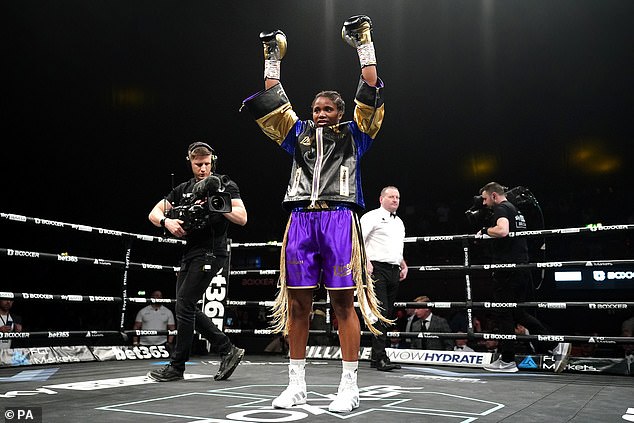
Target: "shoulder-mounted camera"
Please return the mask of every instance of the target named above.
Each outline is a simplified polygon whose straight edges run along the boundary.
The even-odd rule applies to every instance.
[[[227,213],[232,211],[231,200],[231,195],[225,189],[230,180],[226,175],[211,175],[206,178],[195,183],[193,187],[192,192],[187,194],[182,204],[171,208],[167,214],[169,218],[182,220],[184,223],[181,225],[186,232],[202,229],[208,225],[214,213]]]
[[[481,227],[485,225],[493,214],[493,211],[485,206],[483,202],[483,198],[480,194],[473,197],[473,204],[469,209],[465,211],[465,215],[470,225],[474,227]]]
[[[516,207],[523,213],[534,208],[539,210],[539,203],[535,197],[528,188],[522,186],[518,186],[511,189],[505,189],[505,195],[508,201]],[[465,215],[470,224],[474,227],[481,227],[486,225],[494,212],[483,204],[483,198],[480,194],[473,197],[473,203],[471,207],[465,211]]]

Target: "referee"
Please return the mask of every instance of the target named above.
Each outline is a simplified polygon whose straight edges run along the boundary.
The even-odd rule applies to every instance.
[[[408,269],[403,256],[403,250],[405,231],[403,222],[396,212],[400,203],[400,197],[399,190],[393,186],[388,186],[382,189],[379,200],[380,207],[370,211],[363,215],[360,220],[366,252],[368,274],[372,275],[376,297],[385,311],[384,315],[388,318],[393,318],[393,305],[396,299],[399,282],[406,278]],[[390,371],[396,369],[400,369],[400,365],[391,363],[385,352],[387,338],[386,333],[389,327],[379,322],[377,326],[381,331],[381,335],[372,338],[371,367],[381,371]]]

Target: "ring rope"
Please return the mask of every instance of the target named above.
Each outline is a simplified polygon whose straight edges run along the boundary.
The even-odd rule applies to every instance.
[[[616,231],[625,231],[634,230],[634,224],[623,224],[619,225],[592,225],[584,227],[575,227],[555,229],[534,230],[526,231],[519,231],[508,234],[509,236],[518,237],[555,236],[553,235],[571,235],[589,233],[596,233]],[[404,237],[404,243],[425,242],[452,241],[490,239],[494,238],[487,235],[463,234],[457,235],[424,236],[418,237]]]
[[[539,341],[574,342],[604,344],[629,344],[634,343],[634,337],[581,335],[521,335],[511,334],[477,333],[470,334],[460,333],[428,332],[399,332],[395,331],[385,333],[389,337],[436,339],[462,339],[485,340],[512,340]],[[47,339],[52,339],[122,337],[125,341],[129,335],[167,335],[174,336],[178,335],[178,330],[135,330],[117,331],[75,330],[57,330],[53,331],[17,332],[0,333],[0,339]],[[249,329],[225,328],[224,332],[228,334],[269,335],[276,333],[270,329]],[[337,330],[311,330],[309,334],[338,334]],[[371,331],[361,331],[361,335],[368,336],[373,335]]]
[[[514,269],[549,269],[573,267],[577,267],[582,266],[587,267],[613,265],[634,264],[634,259],[618,259],[614,260],[582,260],[566,261],[544,262],[522,263],[509,263],[491,264],[471,265],[467,266],[461,265],[429,265],[419,266],[411,265],[407,267],[411,270],[417,270],[422,272],[437,271],[459,271],[463,272],[473,270],[481,271],[479,270]]]
[[[57,228],[68,229],[90,233],[102,234],[125,238],[132,238],[144,241],[172,244],[186,244],[186,241],[178,238],[170,238],[139,234],[84,225],[68,223],[45,219],[37,218],[14,214],[0,212],[0,219],[4,219],[10,221],[20,223],[26,223],[47,226]]]
[[[65,254],[57,254],[5,248],[0,247],[0,253],[13,258],[39,259],[78,264],[89,264],[101,266],[109,266],[113,268],[122,269],[130,268],[132,269],[155,270],[176,272],[181,268],[178,266],[172,266],[156,264],[141,263],[121,261],[98,258],[76,256]]]
[[[627,259],[603,260],[586,260],[520,263],[485,264],[477,265],[410,265],[409,269],[423,272],[446,271],[452,271],[467,272],[471,270],[489,270],[515,268],[522,269],[549,269],[586,266],[584,267],[634,264],[634,259]],[[119,261],[92,257],[87,257],[22,250],[0,247],[0,252],[8,257],[15,257],[31,259],[40,259],[74,263],[89,264],[123,269],[127,267],[132,269],[155,270],[177,272],[181,267],[155,264]],[[253,274],[262,275],[275,275],[280,273],[278,269],[263,270],[259,269],[248,269],[246,270],[230,270],[230,276]]]
[[[103,296],[82,295],[70,294],[57,294],[35,293],[1,292],[0,290],[0,299],[10,299],[50,301],[75,302],[113,302],[118,303],[123,301],[123,297]],[[133,297],[129,297],[125,299],[130,303],[176,303],[176,299]]]
[[[571,302],[547,302],[543,301],[518,303],[510,302],[489,302],[485,301],[479,302],[437,302],[394,302],[393,306],[399,308],[421,308],[440,309],[463,308],[470,305],[475,308],[497,309],[510,308],[537,308],[557,310],[557,309],[578,308],[587,308],[591,310],[602,310],[609,311],[634,308],[634,302],[623,301],[611,302],[592,301],[588,302],[575,301]],[[227,300],[226,306],[262,306],[269,307],[273,305],[274,301],[240,300]],[[326,301],[314,301],[313,305],[331,305]],[[359,307],[356,301],[354,306]]]
[[[488,333],[473,333],[469,334],[453,333],[429,332],[420,333],[416,332],[387,332],[387,337],[413,338],[422,337],[427,339],[434,338],[465,339],[505,339],[509,336],[515,340],[573,342],[578,342],[612,344],[629,343],[634,342],[634,337],[619,337],[564,335],[508,335]],[[114,331],[71,331],[57,330],[45,332],[23,332],[0,335],[0,338],[47,338],[51,339],[68,338],[83,338],[112,337],[136,335],[177,335],[177,330],[136,330]],[[588,308],[592,310],[603,310],[626,309],[634,306],[634,302],[546,302],[502,303],[474,302],[470,305],[475,308],[510,308],[533,307],[560,310],[572,307]],[[47,294],[17,293],[0,292],[0,298],[31,300],[40,300],[78,302],[123,302],[122,297],[115,297]],[[419,308],[437,308],[442,309],[466,307],[468,302],[395,302],[394,307]],[[247,329],[225,328],[224,332],[228,334],[269,335],[274,333],[269,329]],[[274,301],[234,301],[228,300],[226,306],[273,306]],[[138,297],[129,297],[127,302],[142,303],[175,303],[176,299],[158,299]],[[326,334],[339,333],[335,330],[314,330],[310,329],[309,334]],[[329,305],[327,301],[316,301],[314,305]],[[369,331],[362,331],[361,335],[374,335]],[[359,303],[354,303],[357,308]]]
[[[569,307],[580,307],[595,310],[605,310],[626,309],[634,306],[633,302],[536,302],[514,303],[470,302],[470,291],[469,270],[490,270],[500,268],[537,268],[541,269],[580,266],[602,266],[608,264],[633,264],[634,260],[592,260],[556,262],[469,265],[468,254],[468,240],[487,239],[492,237],[468,234],[460,235],[409,237],[404,242],[462,241],[465,258],[464,265],[410,266],[410,269],[422,271],[459,271],[466,272],[467,302],[395,302],[395,307],[422,308],[450,308],[454,307],[481,308],[499,308],[532,307],[552,309],[565,309]],[[470,339],[504,339],[545,341],[600,343],[605,344],[634,343],[634,337],[575,336],[567,335],[524,335],[477,333],[470,330],[468,334],[459,333],[409,332],[387,332],[390,337],[408,337]],[[38,258],[51,259],[73,263],[86,263],[127,269],[136,268],[158,270],[179,271],[178,267],[129,262],[130,248],[126,252],[126,262],[110,260],[0,248],[0,252],[12,257]],[[13,214],[0,213],[0,218],[16,222],[27,223],[148,241],[173,244],[186,244],[185,240],[144,235],[36,218]],[[95,302],[120,302],[124,304],[131,302],[176,302],[171,299],[157,299],[71,295],[16,293],[0,292],[0,298],[18,298],[28,300],[46,300],[76,302],[82,301]],[[108,331],[85,331],[15,332],[3,337],[71,338],[80,337],[87,338],[117,336],[138,335],[147,332],[142,330]],[[613,225],[607,226],[593,225],[587,227],[515,232],[513,236],[549,236],[567,234],[579,234],[629,230],[634,229],[634,225]],[[231,247],[237,248],[280,247],[282,242],[272,241],[263,243],[230,243]],[[267,335],[273,332],[268,329],[244,329],[224,328],[225,333],[238,333],[258,335]],[[230,272],[230,275],[241,275],[254,273],[262,275],[278,274],[280,270],[241,270]],[[274,301],[227,301],[227,305],[254,305],[270,307]],[[159,335],[176,335],[178,330],[150,331]],[[339,333],[335,330],[309,330],[315,334]],[[361,335],[372,335],[371,331],[361,331]],[[328,305],[328,301],[314,303]],[[472,320],[468,319],[471,330]]]
[[[267,247],[272,246],[276,247],[280,247],[284,244],[282,242],[274,241],[268,241],[270,242],[252,243],[237,243],[233,242],[230,244],[232,248],[241,248],[262,247]]]

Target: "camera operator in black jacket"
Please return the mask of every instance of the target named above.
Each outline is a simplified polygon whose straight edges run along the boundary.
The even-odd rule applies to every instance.
[[[162,200],[157,203],[149,214],[149,220],[156,226],[163,227],[172,235],[187,241],[180,264],[176,285],[176,319],[178,334],[169,364],[162,368],[150,371],[147,376],[155,381],[164,382],[182,379],[186,362],[189,358],[195,329],[210,342],[212,350],[220,354],[223,359],[214,380],[224,380],[229,378],[244,355],[244,350],[234,346],[229,338],[197,307],[197,303],[215,276],[220,274],[227,265],[227,231],[230,222],[243,226],[247,221],[247,213],[237,184],[227,177],[214,174],[217,158],[212,148],[204,142],[194,142],[188,147],[187,154],[194,177],[188,181],[177,186]]]
[[[505,187],[495,182],[490,182],[481,189],[482,204],[491,210],[488,225],[482,228],[476,235],[491,237],[492,263],[496,264],[507,263],[529,263],[529,258],[526,237],[517,237],[510,234],[519,231],[525,231],[527,228],[525,219],[521,211],[507,199]],[[493,275],[493,301],[500,302],[519,303],[527,301],[527,295],[533,287],[530,269],[510,267],[504,269],[494,270]],[[530,330],[530,334],[548,334],[548,331],[541,322],[522,308],[502,308],[495,312],[497,328],[501,334],[515,334],[515,324],[519,323]],[[499,343],[500,358],[492,363],[483,366],[485,370],[501,372],[518,372],[515,360],[516,345],[514,340],[504,340]],[[555,372],[563,371],[568,362],[572,344],[560,342],[554,346],[552,351],[553,357],[552,367]]]

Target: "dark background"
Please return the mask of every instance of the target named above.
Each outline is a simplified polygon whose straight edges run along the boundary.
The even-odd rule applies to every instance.
[[[346,120],[351,118],[354,94],[360,71],[356,53],[340,39],[342,21],[351,15],[368,14],[373,20],[379,75],[385,81],[386,113],[383,129],[362,164],[367,207],[377,207],[380,188],[389,184],[399,187],[402,199],[401,210],[408,236],[475,232],[463,216],[478,188],[490,181],[529,187],[540,203],[546,228],[633,222],[631,143],[634,96],[634,2],[628,0],[445,1],[441,0],[345,1],[63,1],[10,1],[2,3],[2,89],[3,138],[0,162],[3,171],[0,211],[124,231],[161,235],[146,219],[151,207],[176,184],[192,176],[184,149],[195,138],[212,144],[220,158],[218,172],[228,174],[238,183],[250,217],[246,227],[231,227],[230,237],[239,242],[280,241],[287,216],[280,207],[290,168],[290,157],[262,134],[247,112],[239,112],[242,100],[262,88],[263,60],[258,34],[263,30],[282,29],[288,37],[288,52],[282,63],[282,82],[298,115],[306,120],[313,95],[322,88],[339,90],[347,101]],[[122,274],[62,263],[40,265],[28,260],[1,258],[6,267],[14,265],[19,276],[2,279],[0,291],[119,294]],[[105,247],[99,238],[2,221],[2,247],[123,260],[123,246],[118,240]],[[568,240],[554,247],[551,259],[632,258],[628,236],[608,249],[587,249]],[[412,271],[404,297],[431,292],[431,297],[463,295],[460,283],[449,290],[443,281],[424,282]],[[409,264],[435,264],[449,256],[461,262],[461,248],[440,247],[431,252],[409,245]],[[179,252],[154,245],[137,247],[131,260],[150,263],[175,264]],[[147,271],[145,275],[130,275],[131,293],[161,285],[170,297],[173,277]],[[28,328],[36,313],[23,304],[16,304]],[[596,297],[597,293],[566,291],[567,298]],[[631,301],[630,291],[612,294]],[[253,256],[235,261],[249,264]]]

